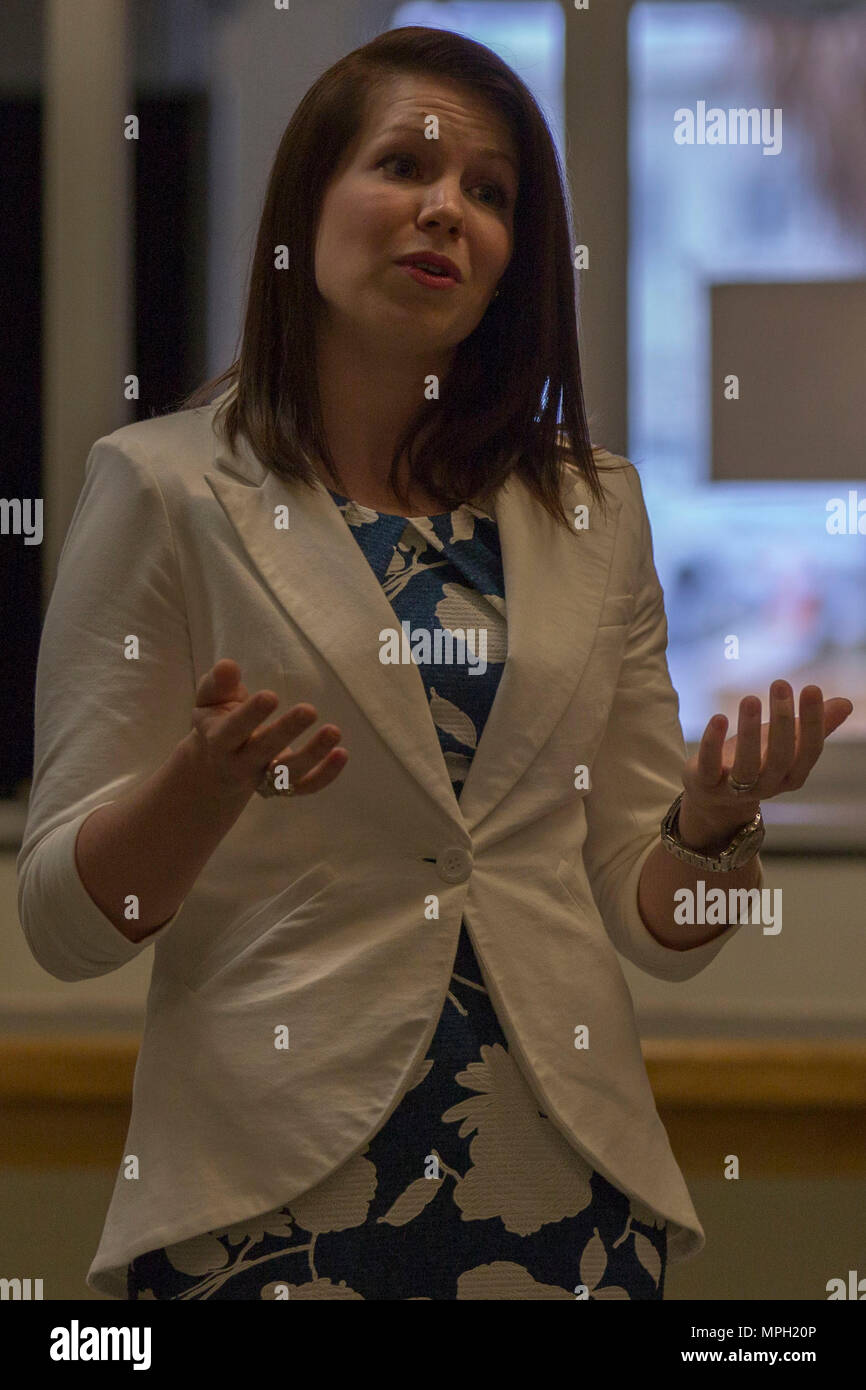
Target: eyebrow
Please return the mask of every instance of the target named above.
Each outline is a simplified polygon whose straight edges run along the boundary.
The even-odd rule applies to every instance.
[[[517,164],[513,158],[503,151],[492,147],[483,147],[474,152],[477,156],[495,158],[508,162],[516,176],[518,173]],[[421,137],[422,133],[418,127],[407,123],[392,126],[381,134],[382,139],[401,133],[408,133]]]

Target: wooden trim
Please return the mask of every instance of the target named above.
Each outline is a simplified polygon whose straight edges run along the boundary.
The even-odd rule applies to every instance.
[[[732,1040],[675,1040],[649,1040],[642,1045],[649,1077],[658,1104],[683,1105],[698,1108],[824,1108],[831,1109],[866,1108],[866,1042],[803,1042]]]
[[[741,1177],[866,1178],[866,1043],[675,1040],[648,1040],[642,1045],[648,1074],[674,1152],[688,1177],[723,1177],[728,1154],[737,1154]],[[140,1040],[136,1034],[11,1036],[0,1039],[0,1164],[38,1169],[78,1166],[114,1168],[122,1153],[130,1114],[133,1074]]]
[[[89,1102],[114,1103],[131,1101],[133,1076],[140,1040],[137,1034],[110,1034],[88,1035],[74,1034],[6,1036],[0,1040],[0,1103],[73,1103]]]
[[[667,1039],[643,1041],[642,1048],[649,1076],[658,1104],[706,1108],[866,1108],[866,1043]],[[129,1103],[140,1037],[129,1032],[92,1035],[16,1035],[0,1038],[0,1102],[78,1102]]]

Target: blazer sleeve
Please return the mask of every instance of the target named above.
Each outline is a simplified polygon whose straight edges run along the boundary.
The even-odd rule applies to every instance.
[[[666,656],[668,632],[662,589],[655,567],[651,531],[638,472],[631,463],[625,472],[631,489],[630,506],[623,506],[620,525],[632,526],[626,542],[636,547],[635,608],[627,636],[619,678],[603,738],[591,770],[591,787],[585,801],[587,832],[583,849],[584,866],[602,919],[617,950],[646,973],[670,981],[689,979],[704,969],[744,924],[735,922],[709,943],[682,951],[660,944],[644,924],[638,905],[638,885],[644,862],[660,840],[660,821],[682,788],[681,768],[689,755],[679,720],[679,699],[671,681]],[[759,861],[759,887],[763,886],[763,869]]]
[[[43,626],[36,675],[34,768],[25,831],[17,862],[19,917],[32,954],[45,971],[66,982],[101,975],[118,968],[171,929],[183,907],[141,942],[129,942],[92,900],[76,870],[75,843],[79,828],[92,811],[119,798],[157,768],[190,730],[195,684],[182,584],[167,508],[150,466],[134,456],[131,445],[117,440],[120,431],[96,441],[87,458],[84,482],[61,553],[56,580]],[[138,640],[138,659],[129,659],[130,637]]]

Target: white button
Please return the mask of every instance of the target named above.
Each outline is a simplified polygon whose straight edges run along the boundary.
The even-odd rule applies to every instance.
[[[441,852],[437,858],[436,863],[437,874],[445,881],[451,883],[462,883],[470,876],[472,869],[472,855],[464,849],[459,847],[454,847]]]

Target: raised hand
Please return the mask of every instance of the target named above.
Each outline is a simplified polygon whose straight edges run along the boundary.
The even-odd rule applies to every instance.
[[[312,794],[331,784],[348,761],[348,750],[336,747],[341,733],[336,725],[325,725],[298,750],[291,749],[291,742],[319,718],[314,705],[299,703],[271,723],[262,723],[280,702],[276,693],[264,689],[251,696],[241,680],[241,668],[233,659],[223,658],[203,676],[197,688],[190,738],[195,744],[195,754],[212,787],[229,799],[253,792],[273,764],[286,764],[295,795]]]
[[[699,748],[683,767],[684,792],[679,825],[685,833],[687,825],[721,836],[734,831],[754,816],[762,800],[802,787],[822,752],[824,741],[853,711],[853,702],[842,696],[824,701],[821,688],[810,684],[800,691],[799,718],[795,717],[793,688],[781,678],[770,687],[770,722],[761,724],[762,702],[753,694],[740,700],[737,735],[725,739],[728,722],[724,714],[713,715],[706,727]],[[749,789],[737,792],[731,780]]]

